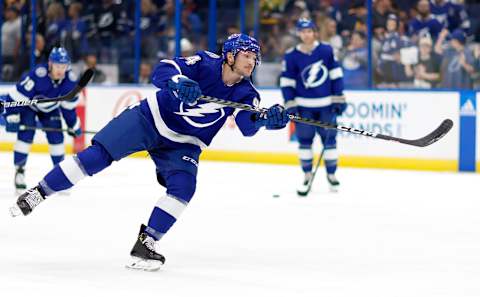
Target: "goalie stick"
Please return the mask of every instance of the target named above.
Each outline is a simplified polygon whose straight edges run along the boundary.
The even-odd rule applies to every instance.
[[[69,129],[61,128],[43,127],[36,127],[23,125],[19,125],[19,130],[40,130],[44,131],[63,132],[69,132]],[[96,131],[82,130],[82,133],[85,134],[95,134],[98,132]]]
[[[426,147],[436,142],[448,133],[453,126],[453,121],[450,119],[446,119],[434,130],[426,136],[412,140],[375,133],[351,127],[347,127],[331,123],[323,122],[307,118],[303,118],[299,116],[291,114],[288,114],[289,119],[296,122],[312,125],[328,129],[334,129],[350,133],[357,134],[378,139],[386,140],[405,144],[420,147]],[[208,102],[215,103],[226,106],[256,113],[265,114],[267,110],[266,108],[260,108],[245,104],[208,96],[203,95],[198,99]]]
[[[16,101],[8,102],[0,102],[5,108],[9,108],[27,106],[36,105],[34,104],[42,103],[71,100],[76,97],[79,92],[86,86],[92,77],[94,73],[92,69],[87,69],[82,75],[77,84],[71,91],[66,94],[62,96],[51,98],[41,97],[37,95],[33,99],[29,100]]]

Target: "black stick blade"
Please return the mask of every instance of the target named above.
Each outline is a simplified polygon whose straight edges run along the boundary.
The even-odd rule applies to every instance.
[[[78,83],[78,86],[82,87],[81,88],[85,87],[93,76],[94,72],[93,70],[89,68],[89,69],[86,70],[81,77]]]
[[[445,119],[436,129],[427,135],[421,138],[413,140],[409,140],[380,134],[376,135],[376,138],[380,138],[383,139],[402,143],[419,147],[425,147],[430,145],[436,142],[443,137],[450,131],[453,126],[453,121],[449,119]]]
[[[440,125],[439,127],[426,136],[422,138],[413,141],[416,142],[417,146],[424,147],[432,144],[436,142],[440,139],[444,137],[451,129],[453,126],[453,121],[450,119],[445,119]]]

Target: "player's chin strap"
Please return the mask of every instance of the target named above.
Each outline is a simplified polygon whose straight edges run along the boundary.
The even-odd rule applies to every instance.
[[[437,128],[427,135],[419,139],[411,140],[391,136],[382,134],[379,134],[358,129],[351,127],[347,127],[331,123],[323,122],[307,118],[303,118],[297,115],[292,114],[288,114],[289,119],[296,122],[320,127],[328,129],[334,129],[345,132],[362,135],[368,137],[391,141],[419,147],[424,147],[435,143],[449,132],[453,126],[453,121],[450,119],[445,119]],[[268,110],[265,108],[261,108],[241,103],[203,95],[198,99],[208,102],[215,103],[226,106],[247,111],[263,114]]]

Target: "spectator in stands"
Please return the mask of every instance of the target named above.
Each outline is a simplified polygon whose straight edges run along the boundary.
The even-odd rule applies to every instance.
[[[46,13],[46,20],[45,27],[46,25],[45,37],[47,49],[49,53],[50,49],[61,44],[61,37],[60,33],[64,28],[66,24],[65,14],[65,10],[61,3],[55,2],[51,2],[48,6]]]
[[[432,41],[430,37],[421,37],[418,44],[419,50],[418,63],[414,67],[414,86],[418,88],[426,88],[428,89],[437,87],[440,77],[440,69],[441,59],[433,50]]]
[[[192,0],[184,0],[184,5],[182,11],[182,34],[190,40],[197,45],[201,42],[202,30],[203,25],[201,20],[198,14],[195,10],[196,8],[195,2]]]
[[[81,14],[83,6],[80,2],[73,2],[68,8],[68,14],[69,18],[61,32],[61,39],[62,43],[68,52],[70,53],[72,62],[75,63],[88,51],[87,38],[86,39],[87,28],[87,24],[85,20],[81,19]]]
[[[5,20],[1,28],[2,32],[2,57],[3,61],[2,76],[2,80],[7,81],[14,81],[14,69],[13,65],[18,54],[20,46],[21,30],[21,20],[19,16],[19,11],[13,6],[11,6],[5,10]]]
[[[432,40],[436,40],[439,34],[443,28],[442,24],[431,14],[430,9],[430,5],[428,0],[419,0],[417,4],[417,16],[409,22],[409,34],[411,37],[413,42],[418,42],[419,38],[424,36],[428,36],[432,38]]]
[[[331,18],[327,18],[324,23],[325,27],[320,27],[320,40],[331,45],[334,51],[335,56],[338,57],[339,52],[342,48],[343,46],[343,42],[341,37],[337,33],[337,25],[336,21]]]
[[[473,66],[475,67],[475,71],[474,75],[472,75],[474,89],[480,89],[480,44],[477,43],[473,45],[473,51],[475,62]]]
[[[301,18],[309,18],[311,19],[310,11],[312,11],[314,7],[309,7],[306,1],[302,0],[290,0],[286,2],[285,9],[284,8],[285,15],[286,15],[295,20],[297,20]]]
[[[104,72],[100,69],[97,66],[97,58],[95,54],[89,53],[91,54],[86,55],[84,59],[86,67],[91,69],[94,71],[94,75],[92,81],[94,83],[104,83],[106,80],[106,76]]]
[[[341,56],[342,65],[344,76],[344,82],[345,88],[364,88],[368,87],[368,75],[367,71],[368,67],[368,51],[366,47],[366,37],[364,33],[359,31],[354,31],[351,36],[350,41],[345,51]]]
[[[142,62],[140,66],[139,75],[139,79],[138,83],[142,85],[149,85],[151,82],[151,76],[150,78],[152,71],[152,66],[151,64],[146,62]]]
[[[400,50],[407,45],[409,41],[406,37],[401,37],[398,32],[398,19],[396,15],[390,13],[386,25],[386,34],[381,46],[378,67],[378,72],[379,72],[381,81],[385,84],[384,87],[398,87],[399,83],[408,81],[409,79],[405,70],[405,66],[401,62]]]
[[[122,6],[116,3],[112,0],[102,0],[101,4],[97,4],[94,12],[95,26],[97,34],[96,35],[97,48],[99,51],[99,59],[101,63],[113,63],[117,61],[119,49],[125,49],[124,46],[129,44],[123,38],[128,38],[128,34],[124,34],[130,29],[129,22],[126,11],[124,11]],[[126,42],[124,44],[120,42]]]
[[[31,38],[26,38],[27,45],[25,49],[16,61],[15,68],[15,77],[14,75],[15,81],[20,80],[21,76],[30,69],[31,50]],[[45,63],[47,60],[47,53],[45,50],[46,46],[44,36],[37,32],[36,35],[35,49],[34,53],[35,57],[35,64],[37,65],[41,63]]]
[[[287,34],[281,31],[280,22],[275,23],[269,26],[269,30],[262,30],[260,36],[260,40],[262,51],[262,61],[269,62],[280,62],[280,59],[284,53],[284,49],[281,45],[280,47],[282,35],[283,36]]]
[[[387,21],[389,15],[393,13],[392,5],[391,0],[376,0],[373,5],[373,28],[374,34],[377,38],[377,39],[381,40],[383,35],[384,35]]]
[[[160,49],[160,46],[158,37],[159,33],[164,30],[164,24],[162,24],[160,14],[152,0],[141,0],[141,19],[140,23],[141,31],[141,53],[142,57],[149,60],[153,60],[157,58],[157,54]]]
[[[448,29],[451,33],[452,32],[457,29],[462,29],[465,33],[469,33],[470,27],[470,22],[462,0],[455,3],[450,1],[442,0],[432,0],[430,3],[430,7],[432,15],[441,23],[443,27]]]
[[[464,33],[461,29],[457,29],[449,35],[448,30],[444,29],[440,34],[435,46],[435,52],[442,56],[441,73],[441,82],[440,87],[447,88],[454,88],[469,89],[473,87],[473,81],[472,77],[475,73],[475,60],[473,51],[468,47],[465,46],[466,41],[466,37]],[[448,36],[450,39],[447,45],[442,44]]]

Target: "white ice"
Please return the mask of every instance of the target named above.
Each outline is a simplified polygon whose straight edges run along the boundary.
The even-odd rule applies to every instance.
[[[154,204],[164,191],[156,182],[152,161],[145,159],[124,159],[94,177],[83,180],[71,191],[71,196],[52,196],[27,217],[11,218],[7,208],[14,203],[12,155],[0,152],[0,296],[166,296],[170,297],[185,296],[240,296],[411,297],[480,297],[480,175],[470,174],[354,169],[339,168],[338,176],[342,184],[339,194],[328,193],[324,172],[319,173],[312,194],[306,198],[297,198],[293,189],[301,179],[300,168],[287,166],[201,162],[196,195],[179,220],[161,242],[161,251],[167,258],[166,265],[158,272],[131,271],[124,268],[141,223],[146,223]],[[29,185],[37,183],[52,166],[47,155],[31,155],[26,172]]]

